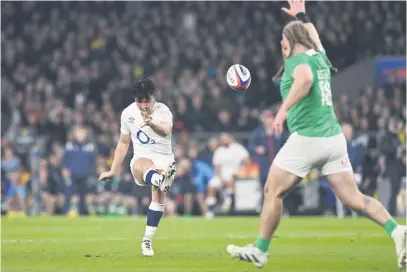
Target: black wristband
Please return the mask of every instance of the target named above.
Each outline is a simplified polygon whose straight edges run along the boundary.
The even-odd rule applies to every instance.
[[[300,12],[296,14],[295,18],[300,21],[304,23],[308,23],[310,22],[309,18],[305,12]]]

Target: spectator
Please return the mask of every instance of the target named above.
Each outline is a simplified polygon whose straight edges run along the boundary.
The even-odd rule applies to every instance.
[[[202,214],[206,214],[205,194],[207,190],[208,182],[213,178],[214,174],[212,165],[198,159],[198,153],[196,147],[190,147],[188,153],[189,157],[192,162],[191,171],[192,179],[197,191],[196,196],[196,200],[198,204]]]
[[[180,188],[182,196],[183,202],[183,212],[184,216],[191,216],[195,197],[197,191],[191,175],[191,162],[188,158],[183,158],[179,163],[177,169],[177,173],[174,182],[178,184]]]
[[[288,136],[285,130],[282,135],[276,135],[272,132],[272,128],[274,120],[274,115],[271,110],[267,110],[263,113],[262,120],[263,125],[255,129],[249,139],[249,143],[248,147],[254,161],[259,164],[260,168],[260,178],[261,187],[263,188],[266,181],[269,169],[276,155],[283,145]]]
[[[15,215],[24,215],[26,211],[26,204],[27,190],[24,183],[22,181],[22,165],[20,159],[15,155],[13,150],[9,147],[6,147],[3,152],[3,155],[1,163],[2,167],[2,171],[4,171],[6,180],[4,181],[8,184],[7,195],[6,200],[4,204],[6,209],[9,211],[11,216]],[[16,211],[16,214],[11,212]]]
[[[208,163],[206,164],[212,165],[214,153],[218,146],[218,139],[215,137],[211,137],[203,149],[198,155],[198,159],[202,161]]]
[[[64,178],[62,172],[62,168],[61,164],[62,158],[56,151],[51,153],[49,157],[48,164],[48,176],[46,188],[43,188],[43,192],[47,194],[46,198],[50,199],[50,206],[47,212],[51,213],[55,210],[55,214],[64,214],[65,199],[66,200],[65,194],[67,186]]]
[[[347,144],[347,148],[350,162],[352,166],[353,170],[355,174],[355,180],[359,185],[363,177],[361,175],[363,170],[362,168],[364,163],[365,153],[365,148],[366,144],[361,137],[354,137],[353,129],[351,125],[347,123],[342,124],[342,128]]]
[[[396,215],[396,200],[400,187],[403,168],[402,162],[400,161],[400,157],[397,156],[397,150],[400,145],[400,142],[398,137],[397,124],[395,119],[391,119],[388,125],[388,129],[386,133],[379,144],[379,148],[383,156],[383,166],[385,170],[384,174],[388,177],[390,184],[391,192],[389,202],[389,211],[392,215]]]
[[[337,106],[337,112],[338,116],[341,120],[348,121],[350,120],[350,113],[351,109],[349,103],[349,98],[347,94],[342,94],[340,98],[339,102]]]
[[[102,2],[98,3],[76,2],[53,3],[33,2],[8,2],[2,5],[3,22],[2,27],[2,148],[8,141],[24,170],[35,171],[37,162],[31,155],[34,150],[44,151],[44,155],[53,153],[56,141],[63,145],[75,142],[71,128],[77,126],[88,126],[89,142],[93,143],[98,154],[111,161],[111,154],[119,136],[118,127],[121,110],[134,100],[130,91],[134,76],[145,73],[151,76],[157,85],[159,100],[169,105],[174,113],[174,141],[181,149],[179,158],[184,158],[191,142],[198,146],[221,131],[234,132],[245,145],[248,135],[258,124],[257,120],[262,110],[282,100],[277,86],[268,81],[282,63],[277,39],[285,22],[280,15],[280,4],[272,2],[234,3],[208,2],[203,5],[199,2],[181,3]],[[383,55],[405,55],[405,29],[403,14],[405,2],[368,2],[339,5],[332,2],[316,2],[309,5],[307,12],[311,18],[318,18],[315,23],[331,62],[340,70],[369,56]],[[405,79],[389,76],[389,83],[382,86],[366,86],[358,101],[343,94],[336,108],[340,122],[350,122],[356,135],[368,138],[363,174],[362,190],[368,190],[372,195],[375,191],[380,150],[375,147],[381,144],[391,115],[401,119],[397,134],[401,146],[405,140]],[[236,93],[227,86],[224,73],[232,63],[243,63],[251,70],[252,84],[247,93]],[[199,155],[199,160],[212,164],[213,153],[216,148],[216,140],[212,140]],[[139,202],[138,210],[142,213],[146,200],[141,187],[135,193]],[[87,196],[85,201],[90,211],[98,206],[98,197]],[[62,171],[64,193],[71,188],[68,171]],[[21,172],[20,186],[29,179],[29,174]],[[89,182],[86,192],[94,193],[96,184]],[[233,18],[232,14],[242,14],[238,23]],[[14,196],[12,208],[18,204]],[[35,177],[31,182],[33,186],[37,186]],[[370,42],[381,39],[382,43]],[[29,202],[28,193],[24,203]],[[321,14],[321,9],[330,11]]]

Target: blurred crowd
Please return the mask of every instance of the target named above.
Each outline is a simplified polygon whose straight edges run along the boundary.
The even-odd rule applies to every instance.
[[[190,202],[196,199],[197,207],[203,210],[202,197],[209,174],[201,176],[203,169],[212,168],[212,157],[218,143],[217,132],[247,132],[246,136],[238,139],[250,150],[253,161],[260,165],[260,181],[264,182],[264,170],[285,140],[268,135],[266,127],[276,112],[266,110],[281,99],[277,88],[270,80],[281,63],[279,44],[281,30],[287,19],[281,14],[279,2],[198,2],[2,2],[2,73],[1,77],[2,143],[2,210],[27,214],[38,208],[48,214],[74,214],[78,212],[96,214],[140,214],[148,203],[148,192],[143,188],[135,188],[128,167],[131,150],[116,181],[107,185],[96,180],[98,173],[108,168],[118,139],[120,113],[133,99],[130,91],[133,79],[142,74],[150,74],[159,89],[158,100],[168,105],[174,113],[174,150],[181,166],[176,178],[189,186],[175,187],[171,196],[173,207],[169,213],[183,212],[186,205],[188,214],[192,212]],[[362,90],[357,101],[350,101],[346,95],[341,96],[336,108],[340,120],[350,124],[353,136],[349,136],[350,146],[362,144],[365,156],[356,156],[356,168],[361,174],[361,189],[373,195],[384,182],[391,184],[387,202],[394,211],[393,195],[398,194],[405,168],[405,83],[390,82],[387,86],[372,86]],[[361,59],[379,54],[392,55],[405,55],[405,2],[318,2],[309,4],[307,11],[319,30],[322,41],[333,64],[340,69],[352,64]],[[252,85],[246,94],[237,94],[226,87],[225,72],[232,63],[244,63],[252,73]],[[206,142],[195,139],[191,135],[210,131],[215,136]],[[77,145],[86,145],[84,154],[77,152]],[[270,145],[266,137],[273,137],[274,143]]]

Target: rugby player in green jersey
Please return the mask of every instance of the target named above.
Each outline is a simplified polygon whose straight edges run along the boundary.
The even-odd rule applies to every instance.
[[[268,262],[268,252],[272,235],[276,231],[282,214],[283,197],[288,192],[316,166],[327,179],[331,187],[340,200],[351,209],[362,213],[383,227],[395,243],[399,268],[406,268],[406,241],[407,231],[406,227],[398,224],[378,201],[360,192],[355,181],[352,167],[349,161],[346,141],[339,123],[334,112],[331,91],[331,71],[335,70],[328,59],[322,45],[315,27],[309,20],[305,12],[305,0],[289,0],[290,9],[282,8],[284,12],[297,19],[286,25],[283,30],[281,45],[284,61],[284,65],[275,77],[280,83],[280,87],[283,103],[275,119],[274,129],[277,134],[282,132],[284,123],[286,121],[291,134],[285,145],[279,152],[270,168],[268,179],[264,188],[265,198],[261,215],[260,230],[258,237],[254,245],[242,246],[229,245],[226,250],[231,256],[254,264],[258,267],[262,267]]]

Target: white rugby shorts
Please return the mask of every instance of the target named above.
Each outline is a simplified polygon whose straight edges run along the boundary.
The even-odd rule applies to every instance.
[[[156,169],[164,170],[165,171],[174,161],[174,154],[169,154],[149,153],[146,153],[142,154],[135,154],[132,159],[130,163],[130,167],[133,175],[133,170],[135,160],[139,159],[140,158],[145,158],[150,159],[153,163]],[[133,176],[136,184],[140,186],[148,186],[142,182],[139,181]]]
[[[293,133],[278,153],[275,158],[273,163],[280,168],[302,178],[306,177],[312,168],[318,168],[324,176],[342,172],[353,171],[348,155],[346,139],[342,133],[331,137],[306,137]]]

